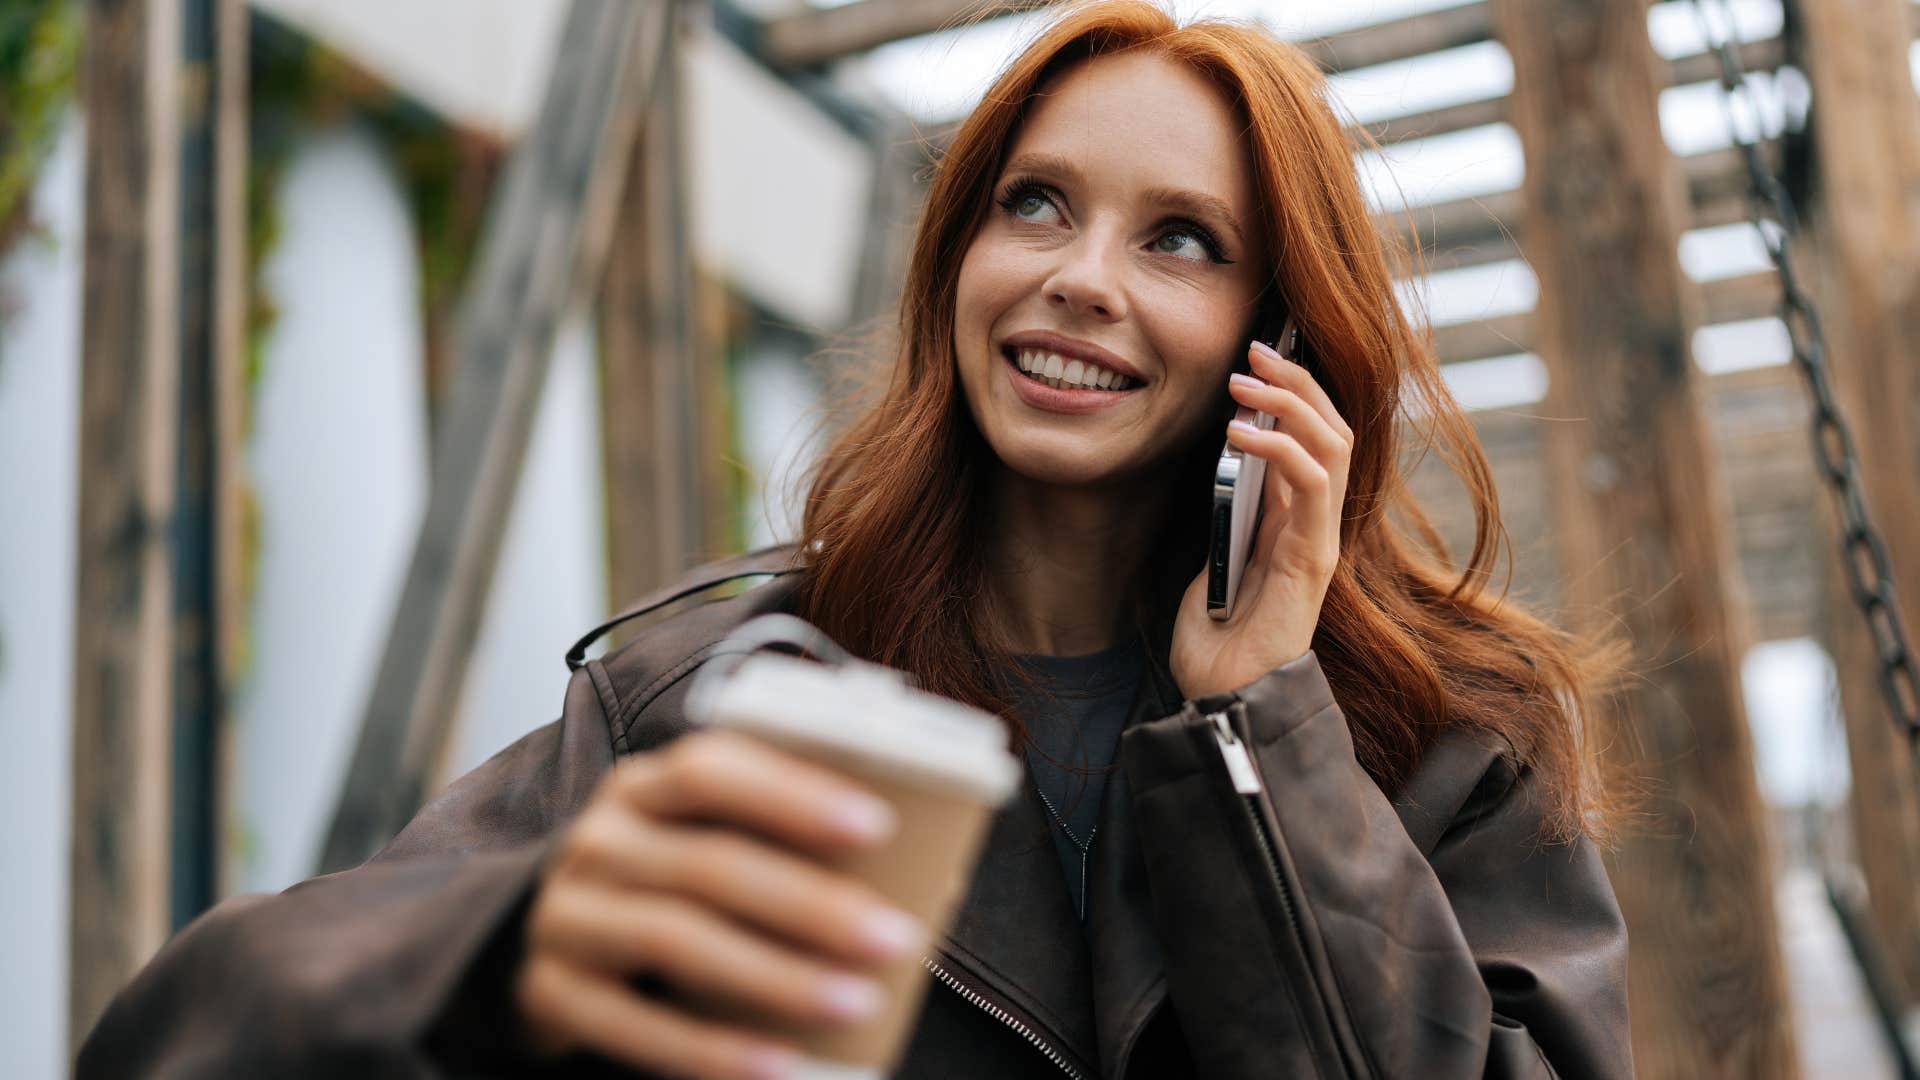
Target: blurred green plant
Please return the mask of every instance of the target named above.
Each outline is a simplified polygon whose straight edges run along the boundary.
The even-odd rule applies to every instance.
[[[31,223],[29,198],[37,171],[52,146],[64,108],[72,98],[77,73],[82,29],[81,11],[73,0],[7,0],[0,4],[0,254],[5,253]]]

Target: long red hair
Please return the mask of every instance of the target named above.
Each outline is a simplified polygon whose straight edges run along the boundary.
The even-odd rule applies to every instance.
[[[1279,255],[1267,292],[1299,321],[1311,350],[1310,368],[1355,432],[1337,567],[1312,644],[1350,727],[1359,763],[1386,792],[1396,792],[1440,730],[1462,724],[1504,735],[1542,783],[1551,837],[1600,834],[1610,798],[1585,731],[1591,698],[1606,691],[1625,650],[1561,631],[1486,588],[1507,541],[1489,466],[1471,423],[1443,383],[1427,329],[1407,316],[1394,289],[1395,272],[1410,267],[1405,249],[1375,226],[1355,173],[1352,137],[1328,104],[1323,74],[1307,54],[1256,26],[1212,19],[1183,26],[1148,0],[1099,0],[1063,8],[995,80],[936,162],[905,279],[891,355],[873,394],[819,458],[806,504],[802,540],[809,554],[796,597],[797,611],[857,654],[911,672],[926,688],[1001,713],[1022,734],[1010,707],[1009,656],[986,610],[987,483],[996,465],[963,400],[952,341],[959,265],[987,209],[1002,163],[1035,92],[1064,66],[1094,56],[1144,48],[1188,65],[1220,86],[1245,123],[1270,249]],[[1139,589],[1146,620],[1165,620],[1201,563],[1210,459],[1217,445],[1195,446],[1175,481],[1176,499]],[[1460,479],[1474,508],[1475,540],[1464,568],[1456,567],[1403,481],[1401,445],[1411,418]]]

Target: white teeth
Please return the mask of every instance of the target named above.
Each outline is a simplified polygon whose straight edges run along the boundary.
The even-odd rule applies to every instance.
[[[1031,349],[1017,349],[1015,353],[1015,363],[1019,369],[1037,380],[1058,388],[1081,389],[1123,389],[1129,380],[1118,373],[1078,359],[1068,361],[1059,355]]]

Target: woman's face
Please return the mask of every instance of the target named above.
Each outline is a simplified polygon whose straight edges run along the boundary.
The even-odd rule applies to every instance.
[[[957,286],[955,344],[960,379],[974,420],[1003,464],[1026,477],[1050,484],[1087,485],[1139,475],[1179,454],[1221,413],[1227,376],[1246,352],[1268,263],[1243,127],[1216,86],[1180,63],[1145,52],[1084,60],[1053,77],[1033,103],[997,177],[995,199],[963,258]]]

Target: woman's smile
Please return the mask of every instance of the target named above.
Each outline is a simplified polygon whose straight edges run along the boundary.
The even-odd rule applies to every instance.
[[[1023,402],[1047,412],[1082,413],[1102,409],[1127,399],[1147,383],[1134,366],[1111,352],[1093,344],[1047,331],[1028,331],[1012,335],[999,347],[1011,382]]]
[[[1087,413],[1113,406],[1135,395],[1142,388],[1136,383],[1130,386],[1100,386],[1097,381],[1113,375],[1076,360],[1063,364],[1061,356],[1033,351],[1023,351],[1005,364],[1008,378],[1022,401],[1036,409],[1057,413]]]

